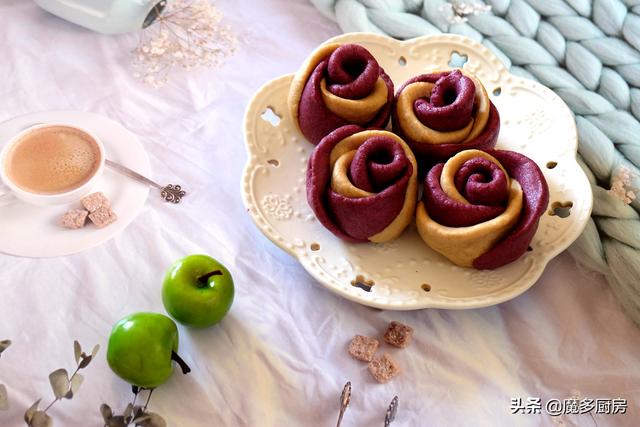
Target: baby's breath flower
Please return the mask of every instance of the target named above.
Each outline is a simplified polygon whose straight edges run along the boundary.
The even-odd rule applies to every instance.
[[[175,0],[167,5],[154,24],[143,30],[139,44],[134,51],[134,76],[150,86],[158,88],[167,83],[169,72],[178,67],[188,70],[200,67],[216,67],[221,65],[225,58],[234,52],[237,42],[236,37],[226,25],[221,25],[222,13],[207,0]]]

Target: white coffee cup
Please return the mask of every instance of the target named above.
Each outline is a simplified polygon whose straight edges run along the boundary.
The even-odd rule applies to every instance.
[[[29,127],[23,130],[11,138],[5,145],[0,153],[0,179],[9,191],[3,193],[0,189],[0,198],[4,199],[9,196],[12,195],[25,202],[35,205],[43,206],[69,203],[76,201],[89,193],[93,188],[104,170],[105,160],[105,152],[103,143],[96,135],[89,131],[76,126],[62,123],[49,123],[45,124],[40,124]],[[78,186],[67,191],[56,193],[44,193],[32,192],[20,187],[9,178],[7,171],[8,167],[7,162],[7,158],[13,147],[20,142],[30,133],[37,130],[45,128],[53,128],[60,127],[69,128],[85,135],[89,137],[98,149],[99,157],[99,163],[88,179]]]

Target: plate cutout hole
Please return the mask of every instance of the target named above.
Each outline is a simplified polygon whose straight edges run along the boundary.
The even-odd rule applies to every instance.
[[[269,106],[264,111],[261,115],[260,117],[265,121],[269,123],[273,126],[275,127],[279,124],[281,120],[281,116],[277,114],[273,108]]]
[[[401,66],[405,66],[407,65],[407,61],[405,57],[404,56],[400,56],[398,60],[399,65]]]
[[[319,251],[321,247],[320,248],[320,244],[316,243],[312,243],[310,246],[311,251]]]
[[[529,252],[533,251],[533,249],[530,245],[529,247],[528,245],[527,250]]]
[[[276,159],[270,159],[266,162],[270,165],[274,167],[278,167],[280,164],[280,162]]]
[[[553,161],[549,161],[548,163],[547,161],[546,168],[549,169],[554,169],[558,164],[557,162]]]
[[[424,283],[421,285],[421,289],[426,292],[430,292],[431,290],[431,285],[427,284],[428,283]]]
[[[495,96],[499,96],[501,93],[501,87],[499,86],[495,88],[492,92],[493,95]]]
[[[462,68],[464,65],[468,60],[468,55],[465,55],[460,53],[456,51],[452,51],[450,56],[450,60],[448,64],[450,68]]]
[[[356,278],[351,281],[351,285],[355,287],[359,288],[367,292],[371,292],[372,287],[376,284],[373,280],[368,280],[362,275],[357,275]]]
[[[570,211],[574,204],[570,201],[566,202],[553,202],[549,211],[549,215],[553,216],[557,216],[561,218],[566,218],[570,216]]]

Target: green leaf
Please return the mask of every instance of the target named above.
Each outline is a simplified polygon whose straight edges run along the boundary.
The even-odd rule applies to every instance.
[[[144,415],[145,413],[142,407],[142,406],[137,405],[133,407],[133,411],[132,418],[135,419]]]
[[[76,363],[77,365],[79,362],[82,351],[80,343],[76,340],[74,340],[74,355]]]
[[[43,411],[36,411],[33,415],[30,424],[29,422],[30,427],[50,427],[54,424],[52,418]]]
[[[137,424],[145,421],[150,418],[150,417],[151,416],[146,413],[143,412],[141,413],[133,419],[133,422]]]
[[[134,420],[135,426],[146,427],[166,427],[167,425],[166,421],[159,415],[155,413],[147,413],[142,417],[138,419]]]
[[[70,384],[68,376],[66,369],[59,369],[52,372],[49,376],[49,380],[55,397],[58,399],[64,398],[69,390]]]
[[[12,341],[10,340],[2,340],[4,341],[0,341],[0,354],[9,347],[12,343]]]
[[[79,365],[78,364],[79,369],[82,369],[87,367],[90,363],[92,359],[92,357],[91,355],[87,355],[84,353],[81,354],[81,359],[82,359]]]
[[[8,410],[9,408],[8,396],[6,386],[2,384],[0,384],[0,410]]]
[[[24,420],[29,426],[30,424],[32,419],[38,408],[39,402],[40,404],[41,399],[39,399],[34,403],[33,403],[31,407],[27,409],[27,410],[24,415]]]
[[[128,423],[126,423],[123,417],[124,416],[115,416],[110,419],[108,423],[106,423],[106,427],[127,427]]]
[[[71,378],[70,382],[70,386],[65,398],[69,399],[73,398],[73,397],[77,392],[84,380],[84,378],[81,374],[77,373]]]
[[[132,416],[134,407],[132,403],[129,403],[125,409],[123,413],[123,418],[124,416],[125,420],[130,418]]]
[[[113,412],[110,407],[109,405],[103,403],[100,407],[100,411],[104,421],[106,425],[113,416]]]

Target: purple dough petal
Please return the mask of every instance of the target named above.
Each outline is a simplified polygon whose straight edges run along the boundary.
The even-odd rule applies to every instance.
[[[409,181],[413,171],[411,163],[407,160],[405,169],[382,191],[370,197],[358,198],[346,197],[331,190],[331,177],[330,158],[333,148],[343,139],[365,129],[355,125],[350,125],[339,128],[325,137],[315,149],[310,157],[307,173],[307,200],[319,221],[336,236],[351,242],[362,242],[384,229],[397,217],[403,206]],[[393,155],[397,152],[395,147],[389,147],[387,140],[399,145],[390,138],[375,138],[370,139],[361,145],[361,165],[371,164],[371,159],[382,147],[386,150],[390,148]],[[369,177],[374,176],[379,172],[368,170]],[[363,173],[358,170],[354,175]],[[370,141],[374,141],[365,147]]]
[[[493,148],[496,144],[500,128],[500,116],[495,106],[491,102],[489,118],[484,130],[475,138],[465,143],[433,144],[423,143],[415,141],[408,137],[399,124],[397,117],[397,109],[392,109],[393,131],[405,141],[411,148],[418,159],[420,160],[421,166],[429,167],[439,162],[446,161],[457,153],[464,150],[471,149],[476,149],[486,151]]]
[[[429,167],[439,162],[445,161],[457,153],[464,150],[471,149],[476,149],[483,150],[492,149],[496,144],[500,128],[500,116],[494,104],[490,102],[490,112],[488,120],[484,130],[475,138],[464,143],[436,144],[424,143],[410,139],[400,125],[397,112],[397,104],[398,98],[406,86],[415,82],[425,82],[436,83],[440,78],[450,73],[447,72],[432,74],[426,74],[414,77],[405,82],[397,91],[393,102],[392,115],[393,131],[407,142],[420,162],[421,167]]]
[[[349,198],[329,190],[327,201],[338,227],[353,238],[365,240],[385,229],[399,214],[404,203],[406,191],[411,173],[404,175],[394,184],[383,191],[373,196],[361,198]],[[409,164],[409,171],[412,165]]]
[[[303,89],[298,108],[298,123],[303,134],[312,144],[317,145],[326,135],[340,127],[351,124],[350,122],[336,115],[325,106],[320,87],[320,83],[326,74],[330,59],[327,58],[319,63],[310,75]],[[393,101],[394,87],[392,81],[382,68],[378,66],[379,74],[388,88],[387,102],[372,120],[362,126],[366,128],[384,128],[389,120]],[[358,88],[364,84],[357,83]],[[351,94],[358,94],[357,90]],[[338,74],[338,79],[342,78]]]
[[[311,74],[303,90],[300,101],[298,111],[299,126],[307,139],[315,145],[325,136],[337,128],[350,124],[348,121],[336,115],[325,107],[320,86],[328,61],[326,60],[318,64],[318,65]]]
[[[502,170],[493,162],[481,157],[477,157],[469,160],[464,163],[456,173],[454,179],[457,190],[471,203],[475,205],[506,206],[509,195],[509,186],[507,178]]]
[[[441,175],[444,167],[444,163],[439,163],[430,170],[425,178],[423,194],[423,200],[427,211],[433,220],[440,224],[450,227],[463,227],[472,226],[492,219],[504,212],[507,206],[492,206],[465,204],[452,199],[444,192],[440,184]]]
[[[504,150],[487,150],[504,168],[509,176],[520,184],[523,194],[523,206],[517,223],[500,242],[484,254],[473,260],[473,267],[480,269],[494,269],[516,260],[525,253],[537,229],[540,217],[546,210],[549,199],[548,187],[542,172],[535,162],[522,154]],[[430,216],[438,223],[451,227],[461,227],[473,225],[492,219],[501,213],[492,214],[488,208],[505,210],[506,206],[489,206],[485,204],[469,205],[459,203],[449,198],[440,187],[440,178],[445,164],[441,163],[433,167],[428,173],[425,180],[423,199]],[[504,173],[498,168],[491,167],[492,162],[480,157],[466,161],[456,173],[454,180],[457,189],[466,191],[466,196],[469,201],[475,198],[493,203],[509,194]]]
[[[549,201],[548,185],[540,169],[534,161],[523,155],[512,151],[500,150],[487,150],[487,152],[496,158],[502,165],[510,176],[518,181],[524,193],[523,207],[519,221],[508,235],[489,251],[474,260],[473,267],[480,269],[494,269],[516,260],[525,253],[537,229],[541,215],[545,212]]]
[[[350,169],[350,175],[355,186],[369,192],[376,192],[381,191],[390,185],[405,173],[407,166],[409,162],[403,149],[396,141],[391,138],[384,136],[377,136],[369,139],[359,147],[352,161]]]
[[[377,62],[371,54],[364,48],[358,45],[352,44],[347,44],[339,47],[329,56],[327,71],[327,87],[330,92],[339,97],[350,99],[360,99],[365,97],[371,93],[380,74],[380,68]]]
[[[440,77],[436,82],[429,99],[421,98],[414,102],[414,112],[419,121],[428,127],[437,131],[446,132],[461,129],[471,123],[475,100],[475,85],[471,79],[465,76],[460,71],[456,70],[448,74]]]

